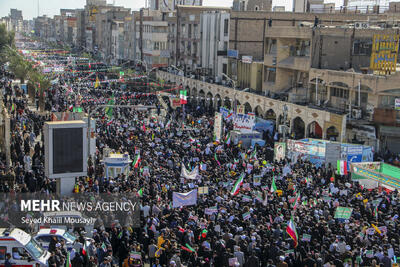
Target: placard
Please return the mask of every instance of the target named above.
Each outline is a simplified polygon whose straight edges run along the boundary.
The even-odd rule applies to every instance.
[[[201,194],[207,194],[209,193],[209,189],[208,186],[203,186],[205,187],[198,187],[198,192],[199,196]]]
[[[337,219],[349,219],[351,216],[353,209],[353,208],[342,207],[338,206],[335,212],[334,218]]]

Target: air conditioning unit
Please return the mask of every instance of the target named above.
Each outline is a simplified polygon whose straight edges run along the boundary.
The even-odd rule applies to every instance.
[[[369,23],[367,22],[355,22],[354,26],[356,30],[357,29],[368,29],[369,27]]]
[[[353,109],[352,112],[352,118],[355,119],[361,119],[361,109]]]

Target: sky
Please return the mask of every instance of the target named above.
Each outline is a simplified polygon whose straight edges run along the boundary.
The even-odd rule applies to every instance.
[[[87,0],[4,0],[0,0],[0,17],[7,16],[9,13],[10,8],[16,8],[23,11],[22,12],[24,19],[31,19],[38,16],[38,1],[39,1],[39,10],[41,16],[45,14],[52,17],[53,16],[59,14],[60,8],[69,8],[73,9],[78,8],[83,8]],[[116,5],[122,6],[136,10],[144,6],[146,0],[114,0]],[[231,7],[233,0],[203,0],[203,6],[220,6]],[[273,6],[285,6],[287,11],[292,9],[292,0],[273,0]],[[327,2],[337,2],[336,6],[341,4],[342,0],[324,0]],[[113,3],[113,0],[107,0],[107,3]]]

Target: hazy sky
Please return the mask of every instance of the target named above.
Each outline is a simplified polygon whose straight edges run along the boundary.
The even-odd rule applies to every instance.
[[[83,8],[87,0],[4,0],[0,0],[0,17],[7,16],[9,13],[10,8],[16,8],[22,11],[24,19],[30,19],[38,15],[38,1],[39,1],[39,5],[40,15],[45,14],[51,16],[55,15],[59,13],[60,8]],[[126,7],[136,10],[144,6],[145,0],[115,0],[115,4]],[[203,0],[203,5],[208,6],[222,6],[231,7],[233,0]],[[292,0],[273,0],[273,5],[286,6],[286,10],[291,10],[292,6]],[[340,6],[343,0],[325,0],[325,2],[335,2],[337,6]],[[113,0],[107,0],[108,3],[113,3]]]

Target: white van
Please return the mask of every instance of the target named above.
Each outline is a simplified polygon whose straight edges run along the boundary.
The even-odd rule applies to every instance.
[[[46,212],[43,214],[45,218],[46,217],[50,218],[53,220],[60,222],[65,222],[67,217],[68,218],[79,219],[86,218],[80,212],[76,211],[63,211],[59,212]],[[45,224],[40,225],[38,230],[37,231],[44,228],[50,228],[54,229],[58,228],[59,229],[63,229],[72,233],[73,227],[73,225],[69,225],[65,223],[55,225]],[[94,225],[86,224],[82,225],[86,233],[86,237],[92,237],[92,233],[94,228]]]
[[[47,266],[47,262],[49,257],[50,257],[50,253],[42,248],[31,236],[22,230],[17,228],[13,228],[9,229],[5,228],[0,228],[0,266],[4,266],[5,261],[7,252],[11,254],[11,259],[14,264],[13,265],[19,266],[34,267],[43,266]]]
[[[58,242],[59,241],[64,240],[65,242],[66,247],[68,251],[72,250],[73,247],[76,239],[76,237],[69,232],[63,229],[51,228],[43,228],[39,230],[39,231],[34,237],[34,238],[43,248],[47,250],[49,249],[49,245],[53,237],[56,237]]]

